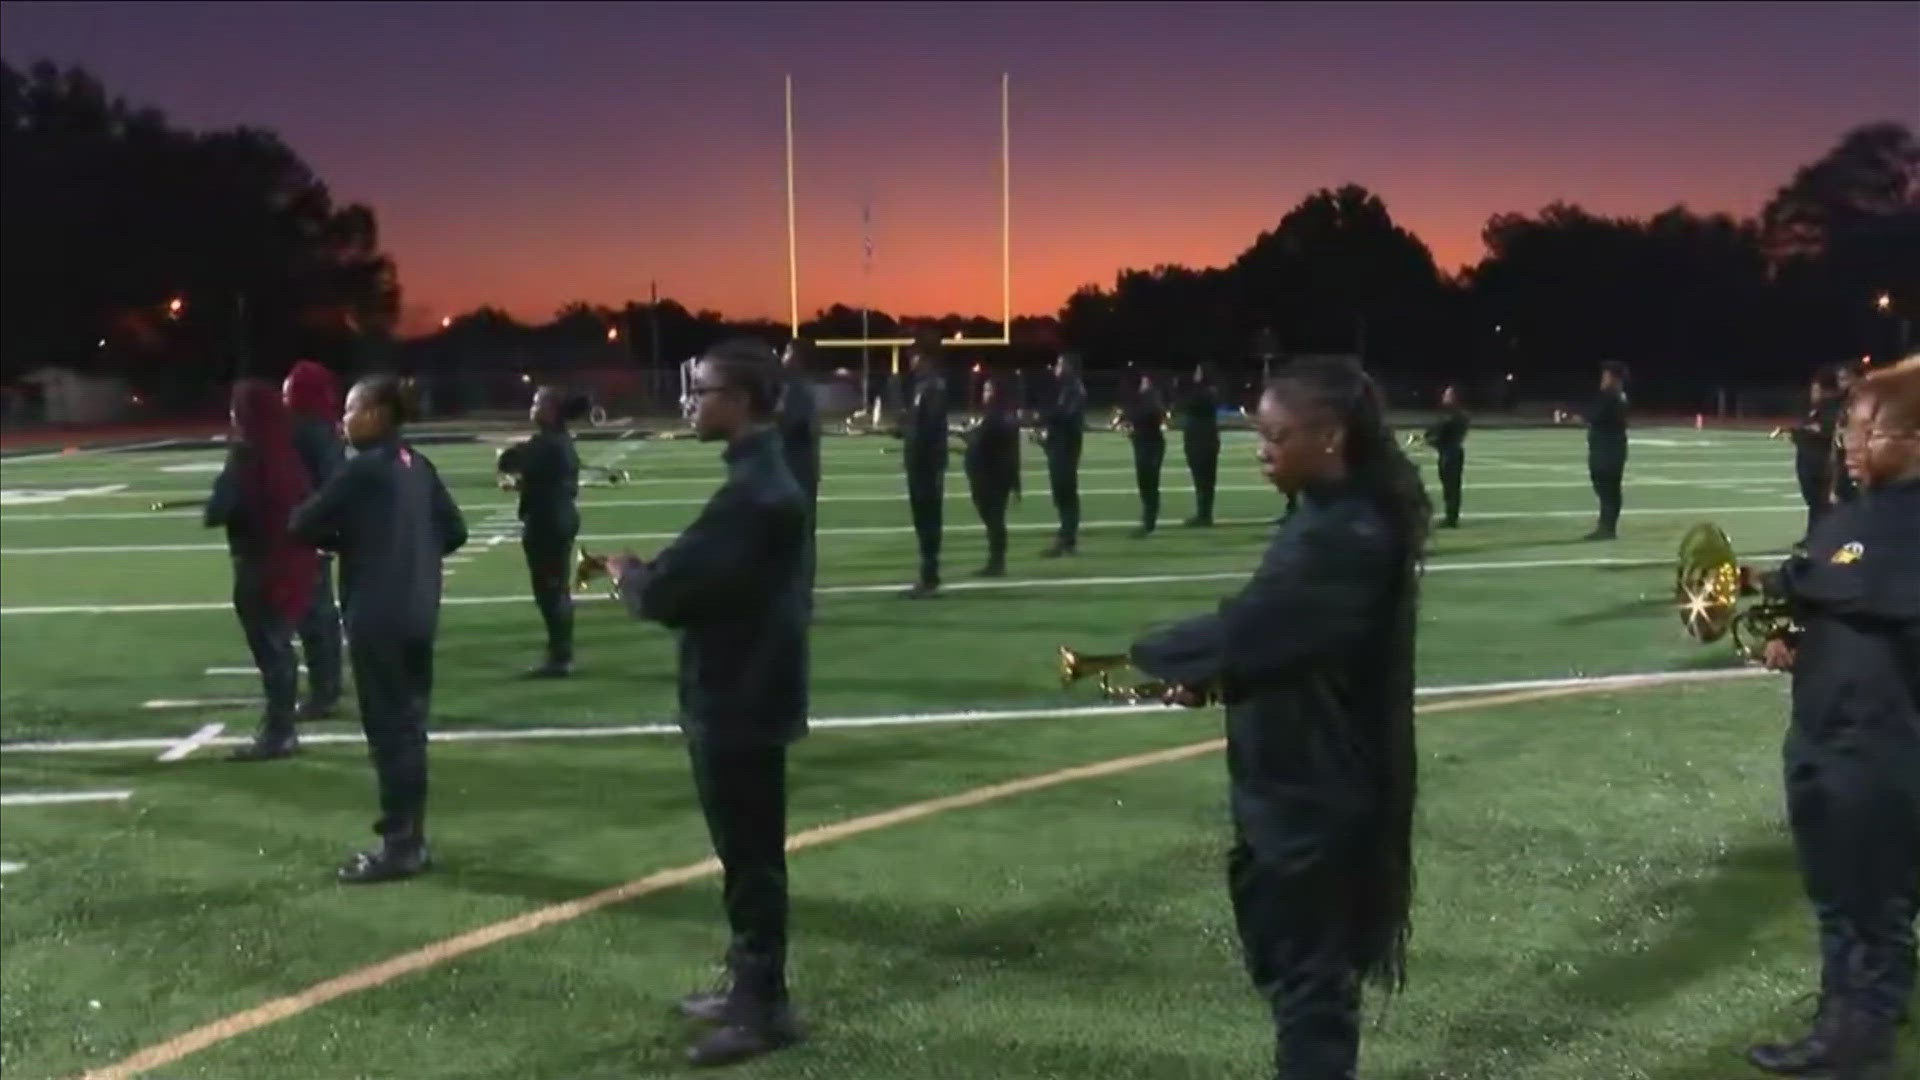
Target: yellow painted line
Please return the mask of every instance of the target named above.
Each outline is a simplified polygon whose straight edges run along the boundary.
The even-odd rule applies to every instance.
[[[711,858],[664,870],[586,896],[529,911],[344,974],[222,1018],[140,1050],[119,1062],[86,1072],[81,1080],[128,1080],[244,1034],[290,1018],[347,995],[370,989],[490,946],[618,904],[720,873],[718,859]],[[957,810],[1039,790],[1201,756],[1224,749],[1225,739],[1215,739],[1089,764],[976,788],[802,831],[788,838],[786,850],[795,852]],[[1661,683],[1633,685],[1612,684],[1548,688],[1441,701],[1417,706],[1420,715],[1472,710],[1572,696],[1617,692]]]

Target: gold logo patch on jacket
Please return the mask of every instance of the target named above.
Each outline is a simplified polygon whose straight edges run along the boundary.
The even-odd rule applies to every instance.
[[[1864,545],[1857,541],[1846,543],[1834,552],[1831,558],[1831,563],[1841,565],[1851,564],[1860,560],[1864,553]]]

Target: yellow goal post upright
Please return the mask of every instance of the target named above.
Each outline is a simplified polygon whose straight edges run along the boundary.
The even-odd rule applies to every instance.
[[[968,337],[962,332],[942,340],[942,345],[968,347],[1003,347],[1011,345],[1011,263],[1009,74],[1001,74],[1000,129],[1001,290],[1002,316],[997,337]],[[785,77],[785,177],[790,323],[795,338],[800,338],[801,317],[798,284],[797,223],[795,189],[795,157],[793,80],[790,74]],[[900,371],[900,350],[915,343],[911,337],[819,339],[807,343],[815,349],[888,349],[892,373]]]

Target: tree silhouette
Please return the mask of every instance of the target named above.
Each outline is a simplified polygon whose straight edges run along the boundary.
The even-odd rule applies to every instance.
[[[350,355],[363,339],[385,337],[397,317],[399,292],[392,262],[380,251],[376,216],[363,205],[336,206],[323,182],[276,135],[250,128],[198,134],[170,128],[162,114],[114,99],[86,72],[41,63],[25,73],[0,64],[0,143],[8,174],[0,202],[0,228],[6,236],[2,294],[8,315],[0,332],[0,372],[11,379],[29,367],[49,362],[124,373],[159,394],[180,386],[198,394],[233,374],[244,355],[270,375],[301,353]]]

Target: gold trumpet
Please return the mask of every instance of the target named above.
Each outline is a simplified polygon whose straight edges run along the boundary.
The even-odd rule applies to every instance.
[[[1188,703],[1201,706],[1215,702],[1219,697],[1213,689],[1185,687],[1151,679],[1129,684],[1115,682],[1115,674],[1131,667],[1130,658],[1124,654],[1086,654],[1063,645],[1058,648],[1059,671],[1062,688],[1069,687],[1088,678],[1097,676],[1097,683],[1105,700],[1125,703],[1158,702],[1167,704]]]
[[[1690,529],[1683,538],[1677,559],[1675,596],[1684,629],[1691,637],[1710,644],[1730,634],[1736,651],[1750,661],[1761,661],[1767,640],[1777,637],[1794,638],[1801,632],[1785,599],[1767,592],[1757,573],[1738,562],[1729,536],[1716,525],[1701,522]],[[1761,597],[1743,609],[1739,605],[1742,597]]]
[[[608,595],[615,599],[619,599],[618,583],[612,580],[607,568],[607,557],[592,554],[582,547],[574,571],[572,587],[575,592],[583,591],[595,577],[608,577]]]

